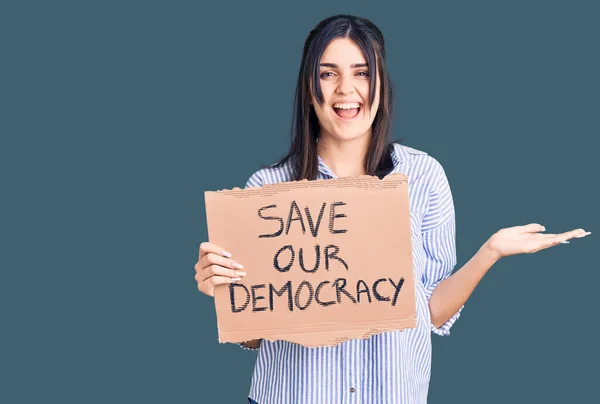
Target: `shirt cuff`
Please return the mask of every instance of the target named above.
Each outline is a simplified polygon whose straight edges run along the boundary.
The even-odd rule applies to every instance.
[[[450,334],[450,329],[454,323],[460,316],[461,312],[464,307],[464,304],[453,316],[438,328],[431,324],[431,331],[436,334],[441,336],[445,336]]]
[[[259,349],[259,347],[255,348],[251,348],[241,343],[237,343],[237,345],[241,348],[245,350],[256,351],[260,350]]]

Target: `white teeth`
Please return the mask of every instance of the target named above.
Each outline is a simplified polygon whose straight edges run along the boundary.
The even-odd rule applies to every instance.
[[[333,108],[342,109],[353,109],[360,108],[360,104],[358,103],[335,103],[334,105],[333,103]]]

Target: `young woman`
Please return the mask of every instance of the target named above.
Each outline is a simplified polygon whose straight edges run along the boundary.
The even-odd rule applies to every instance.
[[[284,341],[249,341],[240,345],[258,352],[248,403],[271,404],[354,403],[426,403],[430,378],[431,350],[431,332],[445,336],[458,317],[464,304],[482,277],[499,258],[509,255],[534,252],[589,233],[579,229],[561,234],[542,234],[544,227],[537,223],[503,229],[493,234],[461,269],[452,274],[456,262],[454,209],[452,196],[444,170],[437,160],[422,151],[390,142],[390,131],[393,96],[387,69],[383,35],[373,23],[365,19],[347,15],[337,15],[321,21],[310,33],[305,43],[295,95],[292,144],[289,152],[279,163],[254,173],[248,181],[247,187],[301,179],[325,179],[348,176],[373,175],[381,178],[391,173],[401,172],[408,176],[415,276],[417,280],[417,328],[383,333],[364,340],[351,340],[334,347],[309,348]],[[199,260],[195,267],[199,290],[213,297],[214,286],[239,281],[244,275],[243,266],[226,252],[226,247],[202,242]],[[375,250],[364,254],[377,254]]]

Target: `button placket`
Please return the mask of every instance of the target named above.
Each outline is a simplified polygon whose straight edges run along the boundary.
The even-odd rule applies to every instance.
[[[349,380],[349,403],[353,403],[357,404],[361,402],[358,390],[361,386],[360,385],[360,381],[362,373],[362,347],[361,340],[356,339],[351,341],[352,347],[350,351],[351,353],[351,358],[350,362],[351,368],[351,374]]]

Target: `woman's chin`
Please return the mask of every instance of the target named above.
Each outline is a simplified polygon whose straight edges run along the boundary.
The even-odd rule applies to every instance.
[[[359,139],[364,137],[370,133],[368,130],[361,130],[352,128],[355,130],[350,129],[344,130],[339,130],[335,132],[334,137],[339,140],[342,141],[350,141]]]

